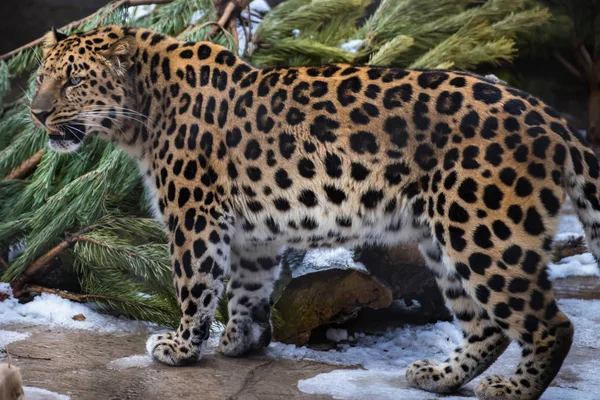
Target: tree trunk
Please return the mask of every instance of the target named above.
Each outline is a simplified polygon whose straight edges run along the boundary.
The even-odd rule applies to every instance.
[[[594,62],[589,78],[589,87],[590,93],[589,97],[588,118],[587,140],[597,153],[600,146],[600,59]]]

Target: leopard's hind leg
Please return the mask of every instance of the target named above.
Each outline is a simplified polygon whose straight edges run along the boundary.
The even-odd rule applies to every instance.
[[[407,379],[411,385],[429,391],[439,393],[452,393],[485,371],[504,351],[510,342],[509,338],[503,332],[490,318],[486,310],[478,304],[464,289],[460,277],[444,264],[441,248],[435,239],[428,238],[420,242],[419,246],[428,266],[435,274],[438,285],[447,303],[452,310],[463,331],[463,340],[446,361],[442,362],[428,360],[418,361],[410,365],[406,373]]]
[[[467,293],[482,308],[486,310],[491,322],[495,323],[509,338],[518,342],[522,348],[522,358],[514,374],[508,379],[496,376],[486,378],[478,384],[475,391],[480,400],[518,400],[538,399],[558,372],[572,344],[573,327],[566,315],[560,311],[554,299],[551,283],[548,278],[546,263],[551,249],[549,237],[553,234],[556,223],[556,218],[539,218],[539,207],[526,203],[520,218],[516,218],[500,230],[498,224],[494,230],[493,223],[500,220],[493,218],[491,226],[481,225],[474,228],[499,233],[500,237],[484,235],[490,242],[479,240],[469,245],[461,253],[451,248],[448,253]],[[492,217],[499,216],[489,211]],[[519,205],[511,205],[515,207],[523,208]]]

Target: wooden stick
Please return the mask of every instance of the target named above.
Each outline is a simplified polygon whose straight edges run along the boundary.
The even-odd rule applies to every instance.
[[[7,176],[2,179],[2,182],[7,181],[13,179],[21,179],[26,177],[30,175],[39,163],[42,157],[44,150],[45,149],[41,149],[28,159],[24,161],[21,165],[12,170]]]
[[[22,273],[11,284],[14,297],[18,297],[23,294],[23,287],[29,278],[47,268],[53,259],[66,249],[81,239],[84,234],[96,228],[99,225],[95,224],[85,228],[73,235],[65,233],[65,239],[56,246],[38,258]]]
[[[554,51],[553,54],[556,59],[570,72],[576,77],[583,81],[587,81],[586,80],[579,70],[568,61],[559,53],[556,51]]]
[[[6,261],[1,257],[3,256],[0,256],[0,270],[4,270],[8,269],[8,265]]]
[[[236,53],[239,52],[239,37],[236,24],[236,18],[233,18],[229,20],[229,29],[232,35],[234,40]]]
[[[41,293],[46,293],[53,294],[57,295],[62,298],[81,303],[90,302],[101,300],[113,301],[122,302],[120,299],[108,296],[89,294],[79,294],[56,289],[49,288],[37,285],[26,285],[21,289],[21,294],[32,293],[30,292]]]
[[[219,26],[216,26],[207,34],[207,38],[214,36],[218,31],[220,26],[223,30],[226,26],[231,28],[229,21],[233,21],[233,27],[235,31],[235,21],[242,10],[248,6],[251,0],[230,0],[223,10],[222,14],[217,22],[218,24]],[[215,0],[215,5],[218,10],[220,7],[219,0]],[[232,33],[235,39],[236,34]]]
[[[174,0],[116,0],[110,5],[111,11],[123,6],[136,6],[156,4],[157,5],[171,3]],[[43,43],[43,37],[41,37],[0,56],[0,60],[5,60],[29,48],[35,47]],[[79,20],[70,23],[60,28],[61,31],[75,28],[98,15],[101,10],[98,10],[92,14]]]
[[[74,242],[70,237],[60,243],[56,246],[33,262],[18,278],[11,283],[12,292],[15,297],[20,297],[23,293],[23,285],[30,277],[45,269],[52,260],[65,249],[69,247]]]
[[[553,245],[553,253],[552,262],[556,263],[565,258],[571,256],[581,254],[588,252],[584,236],[579,237],[573,238],[567,240],[561,241],[556,241]]]
[[[593,68],[593,64],[594,64],[590,54],[584,44],[580,44],[579,49],[578,49],[580,53],[584,63],[587,70],[591,72]]]

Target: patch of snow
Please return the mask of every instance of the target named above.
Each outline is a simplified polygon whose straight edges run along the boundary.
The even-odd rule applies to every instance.
[[[298,29],[294,29],[292,30],[292,34],[296,39],[300,34],[300,30]]]
[[[0,303],[0,325],[14,324],[37,325],[51,326],[75,329],[82,329],[100,332],[132,331],[140,328],[147,330],[152,324],[124,319],[99,313],[89,305],[73,302],[55,295],[44,293],[36,297],[29,303],[21,304],[12,295],[9,283],[0,283],[0,293],[8,293],[10,297]],[[86,317],[85,321],[76,321],[71,318],[78,314],[82,314]]]
[[[265,14],[271,10],[271,8],[268,3],[264,0],[253,0],[249,5],[251,11],[255,11],[256,12]]]
[[[150,356],[146,354],[136,355],[121,358],[111,361],[106,368],[114,370],[120,370],[132,368],[145,368],[152,364],[152,360]]]
[[[347,341],[349,337],[348,336],[348,331],[345,329],[329,328],[326,332],[326,338],[329,340],[334,342],[338,342]]]
[[[360,365],[368,369],[381,369],[385,370],[391,367],[395,369],[405,368],[414,361],[424,357],[428,359],[445,359],[448,355],[460,341],[462,337],[461,331],[451,322],[439,322],[438,323],[421,326],[414,326],[391,329],[379,336],[356,334],[356,342],[351,346],[347,344],[340,344],[337,350],[323,351],[312,350],[306,347],[298,347],[281,343],[272,343],[269,347],[267,352],[271,357],[294,359],[305,359],[339,365]]]
[[[360,47],[361,47],[365,40],[361,39],[355,39],[344,43],[340,45],[341,48],[346,51],[352,53],[356,53]]]
[[[31,333],[24,333],[4,330],[0,330],[0,353],[3,352],[4,346],[17,341],[23,340],[29,337]]]
[[[366,267],[361,263],[355,262],[353,259],[354,252],[350,249],[339,247],[340,248],[326,249],[315,249],[307,251],[303,261],[299,267],[292,269],[292,277],[294,278],[314,272],[331,269],[354,269],[367,272]]]
[[[64,395],[40,388],[24,386],[23,388],[26,400],[69,400],[71,397]]]
[[[152,296],[146,293],[140,292],[136,294],[138,295],[137,296],[145,298],[152,298]]]
[[[576,215],[571,202],[569,198],[565,203],[562,209],[556,233],[554,239],[557,240],[567,240],[571,237],[586,236],[581,223]]]
[[[413,326],[391,329],[380,336],[357,335],[355,344],[338,344],[338,349],[325,352],[273,342],[266,351],[271,357],[310,360],[348,366],[362,366],[364,370],[351,369],[337,370],[297,382],[301,391],[312,394],[324,394],[343,399],[424,399],[443,398],[447,400],[473,399],[473,389],[484,376],[496,374],[507,376],[512,375],[520,357],[520,348],[514,342],[492,367],[454,396],[439,396],[409,387],[405,378],[406,367],[415,361],[429,359],[444,361],[463,336],[457,325],[446,321],[422,326]],[[600,372],[600,361],[592,358],[573,357],[566,362],[563,368],[568,376],[575,376],[576,380],[564,381],[558,377],[555,386],[547,390],[541,400],[591,400],[596,398],[600,387],[597,377]],[[600,300],[559,300],[559,307],[569,316],[576,327],[574,344],[580,348],[600,349],[600,336],[596,335],[600,321]]]
[[[569,276],[600,276],[600,273],[597,262],[591,253],[585,253],[567,257],[556,263],[549,263],[549,275],[550,279],[563,278]]]
[[[260,17],[249,15],[245,9],[241,14],[241,17],[247,21],[250,21],[250,27],[243,27],[238,21],[236,28],[238,32],[238,55],[243,57],[248,40],[253,37],[260,23],[261,22],[256,19]],[[270,6],[263,0],[253,0],[249,5],[251,11],[256,14],[263,15],[270,11]],[[252,43],[248,42],[248,51],[252,52]],[[249,35],[247,31],[247,30],[249,30]]]
[[[486,79],[494,83],[506,85],[506,82],[497,77],[496,75],[492,74],[487,74],[489,75],[485,75],[485,79]]]
[[[403,375],[397,371],[367,370],[335,370],[329,373],[320,374],[312,378],[298,381],[298,388],[303,392],[310,394],[328,394],[337,399],[355,400],[372,399],[381,400],[385,399],[394,400],[398,399],[427,400],[438,397],[434,394],[413,388],[407,387],[406,382],[402,385]],[[474,399],[471,397],[443,396],[445,400]]]
[[[570,276],[600,276],[597,264],[590,252],[567,257],[557,263],[549,263],[549,276],[551,279],[562,278]],[[571,200],[568,197],[562,208],[556,234],[553,240],[564,241],[586,235],[581,224],[575,213]]]
[[[149,14],[155,9],[156,5],[152,4],[150,5],[145,5],[128,7],[127,9],[127,13],[129,17],[130,20],[136,20],[140,18]]]
[[[21,241],[9,246],[8,253],[8,261],[9,263],[13,261],[23,253],[27,244],[27,239],[20,240]]]
[[[194,24],[206,15],[207,11],[205,10],[196,10],[191,16],[189,22],[190,26]]]

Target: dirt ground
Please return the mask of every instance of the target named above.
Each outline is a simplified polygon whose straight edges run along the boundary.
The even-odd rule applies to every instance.
[[[297,389],[297,380],[309,378],[341,367],[312,362],[292,360],[272,360],[263,355],[234,359],[215,354],[206,355],[201,362],[194,366],[175,368],[153,363],[140,367],[121,368],[110,361],[139,354],[144,351],[147,333],[121,334],[102,334],[86,331],[9,326],[3,327],[13,331],[30,332],[31,336],[24,340],[12,343],[9,347],[10,352],[17,358],[15,362],[21,369],[25,386],[42,388],[78,399],[117,399],[121,400],[154,399],[229,399],[252,400],[291,399],[296,400],[330,399],[330,396],[315,396],[302,393]]]

